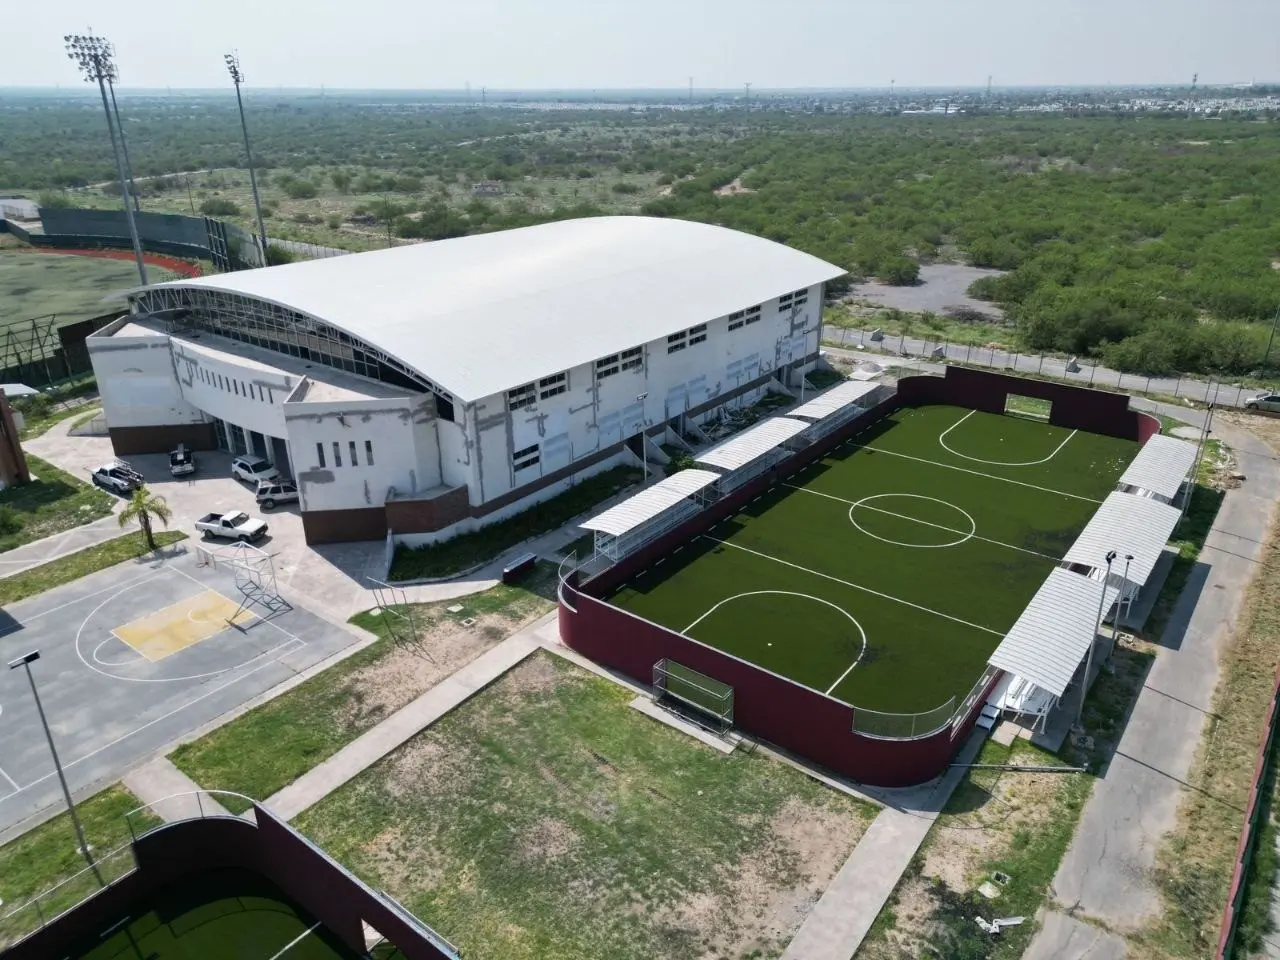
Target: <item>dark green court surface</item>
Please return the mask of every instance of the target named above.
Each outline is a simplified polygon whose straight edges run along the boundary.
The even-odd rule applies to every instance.
[[[988,657],[1114,485],[1138,449],[1137,443],[1057,427],[1035,420],[943,405],[901,409],[627,582],[609,600],[616,605],[857,707],[900,714],[928,710],[964,697],[981,674]]]
[[[352,951],[307,913],[284,897],[269,881],[253,873],[236,870],[217,870],[170,888],[157,900],[140,906],[137,913],[87,939],[69,956],[81,960],[286,960],[358,960],[369,955]],[[374,950],[373,960],[402,960],[402,953]]]

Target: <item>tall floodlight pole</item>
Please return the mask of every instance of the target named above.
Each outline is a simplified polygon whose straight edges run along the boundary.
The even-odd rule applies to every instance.
[[[112,50],[110,44],[104,39],[91,34],[63,36],[68,57],[74,61],[85,75],[86,82],[98,84],[106,118],[119,180],[124,198],[124,207],[140,279],[144,286],[148,281],[133,209],[129,201],[125,172],[116,136],[116,132],[106,90],[106,83],[113,75]]]
[[[107,79],[107,87],[124,160],[125,170],[128,181],[127,189],[132,196],[135,213],[140,211],[140,203],[130,159],[127,148],[127,142],[122,124],[114,91],[114,83],[118,78],[118,70],[112,62],[111,72]]]
[[[647,398],[647,392],[636,395],[636,400],[641,406],[641,422],[639,435],[640,439],[642,465],[644,473],[643,476],[643,485],[647,485],[648,478],[647,449],[646,422],[644,408],[644,403]]]
[[[1077,714],[1074,729],[1083,730],[1082,720],[1083,710],[1089,684],[1094,648],[1101,629],[1105,609],[1105,602],[1112,564],[1116,558],[1116,551],[1112,550],[1105,554],[1106,572],[1102,585],[1098,614],[1096,619],[1095,630],[1088,649],[1085,670],[1081,683],[1081,690],[1078,703]]]
[[[54,763],[80,851],[85,858],[101,886],[103,881],[86,840],[81,823],[76,812],[55,745],[30,667],[31,663],[39,659],[40,655],[37,649],[7,664],[11,670],[21,667],[25,670]]]
[[[237,56],[233,54],[225,54],[224,59],[235,88],[250,179],[258,227],[263,264],[266,265],[268,242],[262,212],[248,135],[247,126],[241,94],[242,74]]]
[[[1264,368],[1268,364],[1272,345],[1275,337],[1277,324],[1280,320],[1280,306],[1278,306],[1273,321],[1267,343],[1266,349],[1264,353],[1263,364]]]

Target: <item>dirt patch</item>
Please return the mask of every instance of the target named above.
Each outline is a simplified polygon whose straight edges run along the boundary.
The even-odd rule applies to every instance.
[[[421,639],[416,642],[399,642],[387,655],[353,675],[350,685],[351,695],[348,713],[372,715],[375,721],[396,711],[445,678],[451,675],[518,629],[520,625],[500,613],[480,615],[470,627],[463,627],[460,622],[449,618],[419,624]]]
[[[679,907],[656,911],[653,919],[656,927],[678,935],[687,943],[697,944],[700,952],[689,952],[701,960],[724,957],[772,955],[789,942],[851,852],[866,827],[856,815],[791,799],[760,827],[753,818],[738,820],[747,829],[760,829],[757,851],[735,864],[721,868],[717,892],[705,892],[686,898]]]
[[[383,831],[361,846],[361,854],[365,864],[379,877],[379,882],[395,896],[403,896],[422,887],[433,888],[446,880],[444,867],[430,842],[425,837],[408,833],[398,826]]]
[[[718,188],[713,192],[718,196],[730,196],[742,194],[748,194],[757,192],[752,189],[744,187],[740,176],[729,183]]]
[[[393,754],[385,783],[387,792],[396,797],[443,794],[446,790],[453,793],[465,792],[465,786],[468,776],[468,758],[465,753],[449,749],[429,736],[425,735],[414,738]]]
[[[571,853],[581,843],[578,834],[567,824],[560,820],[544,816],[536,822],[532,828],[524,833],[520,839],[520,853],[525,860],[536,862],[546,862],[558,859]]]

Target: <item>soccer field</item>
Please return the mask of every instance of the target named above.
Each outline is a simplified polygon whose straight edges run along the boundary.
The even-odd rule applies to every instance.
[[[964,698],[984,670],[986,660],[1101,503],[1138,450],[1138,443],[1057,427],[1035,420],[950,406],[922,406],[897,411],[621,585],[608,599],[615,605],[861,709],[910,714]]]

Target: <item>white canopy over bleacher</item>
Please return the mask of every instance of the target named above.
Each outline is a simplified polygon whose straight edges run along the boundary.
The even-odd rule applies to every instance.
[[[1140,589],[1148,580],[1180,519],[1180,510],[1168,504],[1136,494],[1116,491],[1107,497],[1063,558],[1064,564],[1101,569],[1105,568],[1105,556],[1111,550],[1118,554],[1111,571],[1114,578],[1122,578],[1135,589]],[[1128,554],[1134,558],[1126,562]]]
[[[882,389],[880,384],[870,382],[844,381],[796,408],[787,412],[787,416],[812,421],[818,421],[828,417]]]
[[[702,506],[698,501],[691,499],[719,480],[721,475],[712,471],[687,468],[667,477],[584,522],[579,527],[595,532],[595,550],[616,560],[632,552],[696,513]]]
[[[786,417],[774,417],[762,421],[730,437],[695,457],[695,463],[722,471],[720,490],[726,491],[737,487],[763,472],[790,453],[784,445],[810,426],[807,422]]]
[[[1104,598],[1102,582],[1060,567],[1054,569],[988,660],[991,665],[1035,685],[1058,699],[1062,696],[1084,658],[1097,633],[1099,604],[1108,610],[1118,597],[1119,589],[1108,584]]]
[[[1119,483],[1124,491],[1157,498],[1169,504],[1176,498],[1191,470],[1196,456],[1196,444],[1164,435],[1155,435],[1149,439],[1120,478]]]

